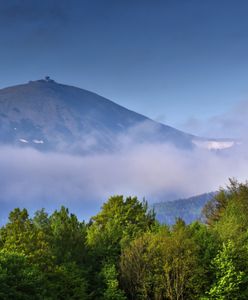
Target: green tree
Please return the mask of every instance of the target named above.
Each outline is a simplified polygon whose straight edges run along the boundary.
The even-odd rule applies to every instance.
[[[163,250],[166,243],[168,232],[167,228],[163,228],[160,233],[146,233],[132,241],[125,249],[123,249],[120,261],[121,279],[121,283],[129,299],[165,299],[165,292],[163,268],[164,261]]]
[[[53,257],[51,252],[51,248],[49,244],[51,237],[41,227],[37,226],[37,222],[35,222],[30,218],[26,209],[21,210],[17,208],[9,214],[9,222],[1,229],[0,234],[2,242],[2,248],[8,251],[14,251],[25,254],[29,261],[38,265],[41,269],[45,270],[52,269]]]
[[[157,232],[147,233],[131,242],[130,246],[126,247],[122,253],[120,265],[121,269],[122,286],[123,286],[130,299],[198,299],[202,292],[201,289],[202,285],[196,284],[198,278],[202,278],[203,271],[199,260],[198,247],[192,236],[191,230],[182,220],[178,220],[174,227],[169,231],[166,227],[161,229]]]
[[[88,292],[87,290],[88,284],[85,278],[85,272],[74,263],[72,262],[70,263],[66,263],[55,266],[53,272],[49,273],[47,277],[46,286],[47,292],[46,290],[46,295],[45,299],[58,300],[70,299],[77,300],[84,300],[88,299]]]
[[[129,197],[125,199],[121,196],[113,196],[104,204],[100,213],[91,219],[91,225],[88,230],[87,239],[90,246],[96,250],[98,256],[104,257],[109,256],[113,258],[119,256],[121,251],[121,247],[138,235],[150,229],[155,223],[155,217],[153,212],[148,212],[147,202],[139,202],[136,197]]]
[[[0,253],[0,299],[10,300],[14,299],[18,300],[39,299],[43,299],[44,292],[43,294],[44,284],[42,275],[37,267],[30,263],[25,255],[15,252],[8,252],[5,250],[1,250]]]
[[[51,245],[53,254],[56,258],[56,264],[59,264],[69,262],[75,262],[79,264],[84,265],[87,260],[86,239],[86,227],[84,222],[79,222],[77,218],[74,214],[70,214],[68,209],[62,206],[58,212],[57,210],[50,216],[51,236]]]
[[[106,263],[101,271],[101,275],[103,276],[106,288],[104,290],[103,295],[103,299],[106,300],[125,300],[126,298],[124,292],[120,289],[118,280],[117,276],[118,276],[115,265],[111,263]]]
[[[68,209],[62,206],[59,211],[56,210],[49,218],[50,229],[47,231],[51,234],[50,243],[51,252],[54,259],[54,268],[51,272],[47,272],[48,290],[49,295],[52,295],[53,299],[86,299],[88,283],[87,282],[87,265],[88,255],[85,243],[86,235],[86,227],[84,222],[79,222],[77,218],[74,214],[70,214]],[[40,222],[46,227],[47,222]]]
[[[208,293],[211,299],[217,299],[221,300],[230,299],[230,300],[245,299],[241,292],[240,288],[242,283],[246,280],[244,272],[238,270],[235,265],[235,261],[237,257],[233,243],[230,240],[227,244],[224,243],[222,250],[218,252],[217,256],[213,260],[213,266],[216,271],[216,280]]]
[[[62,207],[60,211],[56,211],[49,217],[44,210],[37,211],[33,219],[29,218],[27,210],[16,209],[10,213],[9,222],[1,230],[1,235],[2,247],[5,251],[22,253],[25,256],[29,263],[38,268],[42,275],[45,283],[44,292],[45,299],[85,299],[86,287],[87,265],[86,267],[87,255],[85,242],[86,234],[86,226],[82,223],[78,221],[75,215],[69,213],[68,209]]]
[[[179,218],[176,223],[172,229],[171,235],[166,241],[163,253],[164,257],[164,263],[163,267],[165,280],[166,295],[168,299],[172,300],[177,299],[177,300],[184,299],[198,299],[201,292],[199,289],[199,285],[196,285],[197,279],[200,276],[202,276],[202,269],[198,257],[198,253],[199,249],[198,246],[192,237],[192,233],[188,226]]]
[[[225,191],[221,191],[217,197],[217,198],[221,196],[222,200],[221,203],[223,204],[220,210],[220,205],[213,211],[213,215],[219,215],[213,222],[209,222],[209,230],[216,233],[218,235],[218,239],[225,244],[232,243],[232,247],[234,248],[234,252],[239,254],[235,259],[235,265],[236,269],[245,274],[248,274],[248,253],[247,249],[248,241],[248,183],[239,183],[235,180],[231,180]],[[246,284],[242,283],[239,288],[240,288],[240,294],[245,295],[244,298],[245,300],[248,296],[248,289]]]
[[[124,248],[132,239],[146,231],[150,230],[155,225],[155,217],[153,213],[148,211],[147,202],[139,202],[136,197],[129,197],[125,199],[123,196],[114,196],[109,199],[103,206],[99,214],[92,218],[87,231],[87,244],[89,248],[91,260],[90,258],[91,271],[90,274],[91,290],[94,290],[92,298],[98,299],[102,296],[102,292],[105,288],[104,278],[100,274],[105,264],[110,262],[115,265],[117,273],[119,273],[118,263],[122,248]]]
[[[214,270],[209,267],[219,248],[221,244],[218,234],[206,225],[201,223],[197,221],[193,223],[189,226],[192,236],[192,238],[196,244],[198,249],[196,253],[198,260],[198,267],[199,271],[194,281],[194,286],[200,291],[202,291],[202,294],[209,290],[209,286],[211,286],[214,280]]]
[[[15,208],[9,215],[9,221],[6,226],[1,228],[1,238],[2,246],[7,249],[11,251],[27,252],[32,247],[33,241],[33,226],[26,209],[20,210],[19,208]]]
[[[229,179],[229,185],[225,189],[221,188],[219,192],[213,197],[213,199],[208,202],[203,209],[203,215],[207,224],[211,226],[215,225],[216,223],[220,221],[225,214],[226,210],[231,203],[236,202],[234,203],[240,207],[238,207],[239,213],[246,212],[248,209],[248,199],[247,201],[248,193],[248,182],[244,183],[239,183],[234,179]],[[246,227],[248,223],[248,218],[244,218],[246,219]]]

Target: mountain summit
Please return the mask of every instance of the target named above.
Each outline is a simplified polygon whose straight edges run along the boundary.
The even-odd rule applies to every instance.
[[[102,151],[112,151],[120,148],[122,141],[128,139],[137,143],[142,143],[151,142],[162,143],[167,142],[181,148],[191,148],[195,146],[195,141],[201,141],[201,139],[168,126],[156,122],[142,115],[129,110],[107,99],[92,92],[82,89],[62,84],[57,83],[48,76],[45,79],[34,81],[24,84],[6,88],[0,90],[0,144],[7,144],[34,147],[42,151],[51,151],[72,152],[81,154]]]

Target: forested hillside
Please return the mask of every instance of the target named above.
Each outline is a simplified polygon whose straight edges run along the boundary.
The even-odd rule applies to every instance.
[[[196,220],[200,220],[202,217],[202,210],[206,203],[214,197],[215,193],[214,192],[210,193],[207,193],[188,198],[156,203],[152,206],[156,214],[156,219],[161,223],[170,225],[174,224],[177,218],[181,218],[188,224]]]
[[[15,208],[9,215],[9,222],[0,229],[0,299],[104,299],[108,300],[141,299],[202,299],[248,299],[248,244],[247,240],[248,226],[248,184],[240,184],[232,180],[227,189],[220,190],[205,206],[203,212],[207,223],[195,222],[187,225],[182,219],[178,219],[172,226],[162,225],[156,221],[154,213],[148,210],[147,204],[131,197],[125,199],[121,196],[111,197],[103,206],[100,212],[87,223],[79,221],[76,215],[72,214],[64,207],[50,215],[43,210],[38,211],[30,218],[26,209]]]

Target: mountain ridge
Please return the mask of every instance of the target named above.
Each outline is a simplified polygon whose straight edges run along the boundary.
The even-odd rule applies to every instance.
[[[188,198],[184,198],[167,201],[155,203],[152,205],[152,209],[155,211],[157,220],[161,223],[170,225],[174,224],[177,218],[181,218],[188,224],[193,222],[202,218],[202,210],[205,205],[209,201],[215,196],[217,192],[209,192],[211,193],[206,193],[198,195],[193,196]]]

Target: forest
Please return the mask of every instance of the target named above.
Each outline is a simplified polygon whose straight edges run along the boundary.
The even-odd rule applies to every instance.
[[[76,216],[63,206],[49,215],[43,208],[30,217],[26,209],[17,208],[10,212],[8,221],[0,230],[0,299],[95,299],[100,300],[149,299],[153,300],[228,299],[248,299],[248,183],[241,183],[231,179],[228,186],[219,190],[205,206],[202,213],[202,220],[186,224],[183,219],[176,219],[173,225],[162,225],[156,219],[155,213],[148,209],[147,203],[134,197],[113,196],[103,205],[99,213],[87,222],[79,221],[81,216]]]

